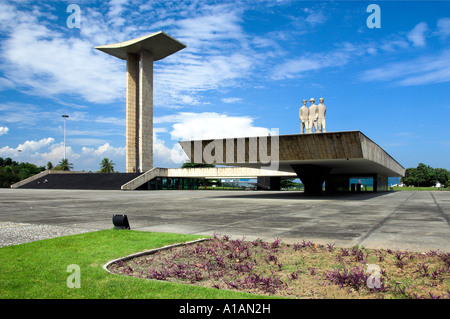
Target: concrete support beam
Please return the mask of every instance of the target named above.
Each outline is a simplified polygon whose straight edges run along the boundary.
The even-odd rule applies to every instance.
[[[387,191],[388,189],[388,177],[379,174],[375,174],[374,179],[374,191],[376,192],[383,191]]]
[[[142,173],[153,168],[153,58],[152,53],[146,50],[142,50],[140,53],[140,70],[139,93],[140,119],[139,139],[140,139],[139,147],[140,169]]]
[[[127,62],[126,85],[126,172],[130,173],[139,172],[139,142],[138,138],[139,130],[139,56],[132,53],[127,53]]]
[[[299,164],[301,165],[292,165],[292,168],[296,173],[299,178],[303,184],[305,189],[305,193],[312,195],[318,195],[322,193],[323,184],[329,175],[331,168],[309,164],[303,164],[305,165]]]
[[[262,176],[258,176],[257,181],[257,185],[258,189],[269,190],[280,190],[281,188],[281,177]]]

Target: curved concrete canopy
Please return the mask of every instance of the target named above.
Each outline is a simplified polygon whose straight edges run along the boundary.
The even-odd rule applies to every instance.
[[[151,52],[153,56],[153,61],[158,61],[180,50],[184,49],[186,45],[173,38],[161,31],[141,37],[119,43],[97,46],[94,48],[123,60],[127,60],[127,53],[139,54],[143,49]]]

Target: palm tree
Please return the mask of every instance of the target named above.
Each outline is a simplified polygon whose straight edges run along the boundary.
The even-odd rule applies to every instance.
[[[71,171],[69,170],[73,169],[73,164],[71,163],[69,163],[68,159],[62,159],[59,163],[57,167],[58,169],[66,171]]]
[[[114,169],[115,163],[107,158],[105,158],[101,161],[100,166],[100,172],[105,173],[113,173],[114,171]]]

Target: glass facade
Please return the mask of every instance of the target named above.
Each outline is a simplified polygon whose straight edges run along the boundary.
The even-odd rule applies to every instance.
[[[356,191],[360,192],[361,191],[372,191],[374,190],[373,185],[374,187],[374,178],[372,177],[351,177],[349,182],[350,184],[350,191]]]
[[[388,189],[387,185],[388,181],[387,177],[377,174],[348,175],[346,174],[333,174],[328,177],[325,183],[325,187],[327,191],[332,192],[362,192],[369,191],[367,192],[387,191]]]
[[[148,190],[194,190],[198,189],[199,181],[195,178],[186,178],[164,177],[158,177],[153,179],[148,182]]]

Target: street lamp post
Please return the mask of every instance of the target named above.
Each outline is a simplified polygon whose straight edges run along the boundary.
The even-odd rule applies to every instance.
[[[66,119],[70,116],[68,115],[62,115],[62,116],[64,119],[64,160],[66,160]]]
[[[21,149],[18,150],[19,160],[19,165],[21,162],[21,156],[20,155],[22,151]]]

